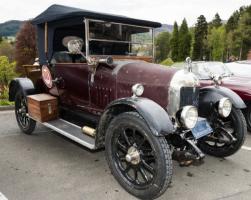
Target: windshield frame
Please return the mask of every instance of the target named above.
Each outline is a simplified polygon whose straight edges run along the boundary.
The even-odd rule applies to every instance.
[[[199,78],[201,80],[207,80],[211,79],[211,75],[215,74],[219,75],[223,77],[229,77],[233,75],[233,74],[229,68],[228,67],[228,66],[221,62],[195,62],[193,63],[192,64],[192,72],[196,74]],[[217,67],[221,67],[224,71],[224,73],[222,74],[217,73],[211,70],[209,64],[211,64],[220,65]],[[199,68],[203,68],[203,74],[198,70]],[[197,68],[197,72],[195,69],[195,68]]]
[[[155,34],[154,29],[153,27],[142,26],[134,25],[130,24],[113,22],[101,20],[91,19],[86,18],[84,19],[85,27],[85,43],[86,57],[95,56],[113,56],[113,55],[91,55],[90,52],[89,47],[90,49],[90,42],[93,41],[104,41],[118,43],[138,44],[152,45],[152,55],[146,56],[147,55],[141,56],[122,55],[120,56],[131,57],[139,57],[137,58],[144,57],[148,57],[152,59],[154,62],[155,58],[155,49],[154,38]],[[89,22],[91,21],[92,22],[100,22],[104,23],[105,22],[113,24],[123,25],[127,26],[143,28],[149,29],[149,33],[150,31],[152,32],[151,43],[141,43],[126,41],[111,40],[101,39],[96,39],[90,38]]]

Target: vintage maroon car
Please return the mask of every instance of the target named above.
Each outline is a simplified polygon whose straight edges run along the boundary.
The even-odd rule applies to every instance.
[[[119,183],[130,193],[142,199],[152,199],[158,197],[167,189],[172,177],[172,157],[183,158],[180,162],[184,164],[192,159],[199,160],[205,157],[202,151],[209,154],[220,157],[229,156],[235,153],[243,144],[246,132],[246,123],[240,110],[246,106],[237,94],[226,88],[220,87],[210,87],[200,88],[198,78],[191,72],[189,67],[179,71],[175,69],[168,69],[160,65],[154,64],[154,28],[162,26],[160,23],[95,12],[57,5],[53,5],[32,21],[37,27],[39,58],[39,65],[25,66],[28,78],[17,78],[10,83],[9,101],[15,101],[15,110],[17,122],[20,128],[24,133],[29,134],[33,132],[37,121],[67,137],[93,150],[105,147],[107,161],[112,173]]]
[[[234,66],[229,69],[230,64],[228,65],[224,64],[221,62],[207,62],[201,61],[203,62],[193,62],[192,65],[192,70],[195,74],[199,76],[201,85],[202,87],[215,84],[211,77],[215,75],[217,75],[221,76],[220,85],[224,87],[226,87],[232,90],[238,94],[243,100],[246,104],[247,108],[243,110],[246,119],[247,125],[248,130],[251,131],[251,73],[251,66],[249,66],[250,68],[249,70],[244,68],[248,66],[242,66],[238,65],[238,70],[233,70]],[[243,65],[245,64],[240,64]],[[236,74],[238,73],[239,75]]]

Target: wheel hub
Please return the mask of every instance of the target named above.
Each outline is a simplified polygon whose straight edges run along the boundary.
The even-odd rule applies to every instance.
[[[125,158],[126,158],[126,161],[134,165],[135,165],[139,164],[140,160],[140,154],[138,150],[133,146],[129,148]]]

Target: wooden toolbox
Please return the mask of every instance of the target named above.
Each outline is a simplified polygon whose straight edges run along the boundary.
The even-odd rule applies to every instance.
[[[44,93],[40,94],[32,95],[27,96],[28,106],[28,112],[31,117],[32,118],[36,120],[41,122],[45,122],[53,120],[57,118],[58,118],[58,103],[57,98],[48,94],[42,94]]]

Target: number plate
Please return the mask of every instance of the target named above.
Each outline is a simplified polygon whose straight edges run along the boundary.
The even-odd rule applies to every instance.
[[[209,134],[209,133],[213,132],[212,128],[211,127],[205,118],[198,118],[198,120],[194,128],[191,130],[193,135],[196,138],[194,139],[198,139]]]

